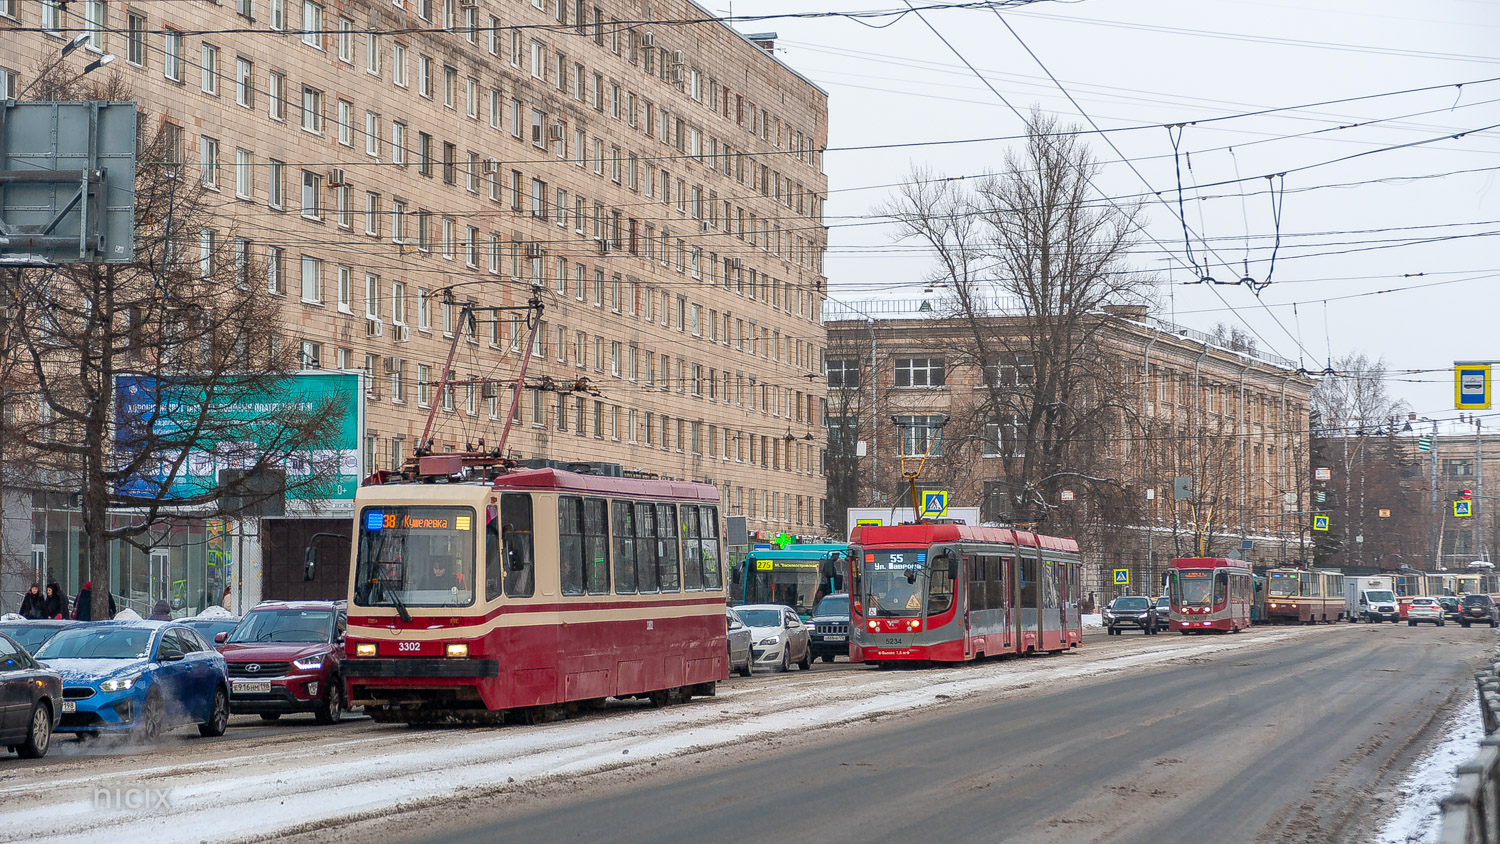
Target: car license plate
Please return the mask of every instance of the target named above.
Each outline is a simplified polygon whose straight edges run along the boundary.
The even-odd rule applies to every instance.
[[[832,642],[842,642],[846,640],[846,636],[842,635],[828,635],[824,637],[825,641]]]
[[[62,705],[62,711],[65,713],[72,713],[76,712],[76,702],[72,701],[64,701]]]
[[[268,681],[233,681],[233,691],[237,693],[270,693],[272,684]]]

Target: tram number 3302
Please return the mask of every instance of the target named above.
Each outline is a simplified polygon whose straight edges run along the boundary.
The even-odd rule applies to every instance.
[[[421,647],[421,642],[398,642],[398,651],[403,652],[413,652],[420,651]]]

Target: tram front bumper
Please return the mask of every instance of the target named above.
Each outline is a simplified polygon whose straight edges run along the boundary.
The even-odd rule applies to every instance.
[[[496,678],[499,673],[499,664],[497,659],[369,658],[348,658],[343,663],[343,674],[351,679],[438,678]]]

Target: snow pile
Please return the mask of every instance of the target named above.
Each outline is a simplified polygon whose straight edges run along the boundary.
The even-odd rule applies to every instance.
[[[25,617],[16,613],[6,613],[2,616],[0,616],[0,622],[10,623],[19,622],[23,622],[27,620]]]
[[[125,621],[137,621],[142,620],[142,616],[130,608],[125,608],[119,612],[114,616],[114,620]]]
[[[1477,696],[1463,706],[1448,725],[1443,740],[1425,757],[1418,762],[1400,789],[1402,801],[1396,813],[1373,840],[1375,844],[1436,844],[1440,830],[1440,800],[1452,792],[1457,780],[1456,767],[1472,759],[1483,736],[1483,723]]]
[[[211,605],[198,614],[195,618],[202,619],[229,619],[236,618],[234,614],[219,605]]]
[[[1104,626],[1102,613],[1087,613],[1081,615],[1082,623],[1083,627],[1088,628],[1101,628]]]

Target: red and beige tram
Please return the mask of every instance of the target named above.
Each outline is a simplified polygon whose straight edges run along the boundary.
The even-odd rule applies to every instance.
[[[851,595],[850,657],[853,662],[888,663],[913,662],[958,662],[1000,654],[1066,650],[1082,643],[1082,623],[1080,612],[1082,566],[1076,542],[1022,531],[951,524],[920,524],[916,525],[856,527],[850,541]]]
[[[598,704],[608,697],[647,697],[658,705],[714,691],[716,681],[727,677],[725,600],[717,489],[706,484],[582,475],[551,469],[512,471],[482,482],[386,483],[362,487],[357,494],[343,673],[349,700],[377,720],[421,723],[491,720],[508,710],[536,717],[562,705]]]
[[[1244,561],[1221,558],[1177,558],[1169,563],[1167,574],[1170,605],[1170,629],[1178,630],[1183,634],[1208,631],[1235,632],[1250,626],[1250,608],[1253,596],[1253,579],[1250,565]]]
[[[1275,568],[1266,572],[1266,587],[1268,592],[1266,607],[1268,620],[1273,623],[1302,623],[1332,622],[1342,620],[1345,612],[1344,581],[1342,573],[1296,568]]]

